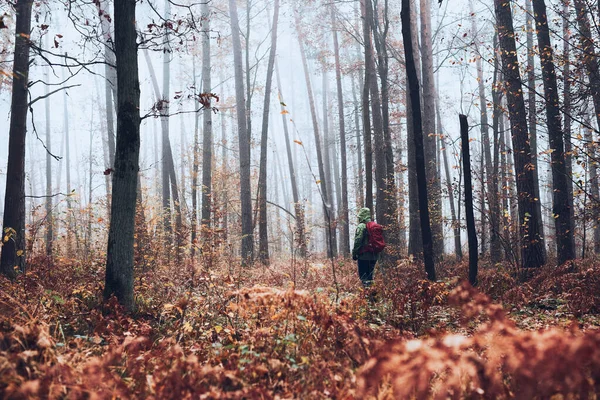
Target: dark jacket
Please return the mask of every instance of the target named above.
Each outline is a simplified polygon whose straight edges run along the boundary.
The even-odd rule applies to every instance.
[[[359,223],[356,230],[354,242],[354,246],[352,251],[352,255],[354,259],[363,260],[378,260],[378,254],[371,252],[363,252],[361,255],[360,248],[368,244],[368,232],[366,226],[367,222],[371,222],[371,214],[369,208],[362,208],[359,210],[358,217]]]

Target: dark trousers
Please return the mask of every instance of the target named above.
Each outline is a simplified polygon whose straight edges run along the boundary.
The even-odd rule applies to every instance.
[[[373,279],[373,275],[375,267],[377,260],[358,260],[358,269],[359,277],[362,283],[365,288],[369,287],[371,284]]]

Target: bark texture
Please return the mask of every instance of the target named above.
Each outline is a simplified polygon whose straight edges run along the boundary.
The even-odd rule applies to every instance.
[[[544,251],[542,239],[540,235],[541,216],[538,212],[536,204],[540,200],[534,196],[534,175],[531,168],[532,158],[531,149],[528,139],[526,113],[519,67],[515,42],[511,8],[509,0],[494,0],[498,31],[500,51],[503,65],[504,77],[506,83],[508,108],[510,117],[517,190],[520,234],[522,245],[521,256],[522,254],[521,265],[525,268],[537,268],[544,264]]]
[[[121,304],[127,309],[132,310],[134,306],[133,284],[135,216],[139,165],[140,131],[140,117],[139,113],[140,99],[135,21],[136,0],[120,0],[115,5],[115,37],[117,68],[118,105],[117,122],[117,135],[115,159],[112,182],[113,192],[111,208],[111,218],[108,237],[107,259],[104,298],[108,299],[111,295],[115,295]]]
[[[30,49],[29,36],[31,28],[31,18],[33,1],[27,0],[19,0],[16,4],[15,50],[14,54],[10,125],[9,129],[8,160],[6,174],[6,186],[3,219],[2,242],[0,261],[0,272],[10,278],[16,277],[17,270],[24,271],[25,265],[25,149],[27,126],[28,96]]]
[[[435,281],[436,277],[432,236],[428,206],[428,197],[426,177],[426,167],[424,149],[423,132],[420,107],[415,107],[412,111],[412,118],[414,137],[414,142],[417,180],[423,250],[423,256],[426,272],[429,280]],[[410,0],[402,0],[402,8],[401,15],[403,40],[405,52],[407,81],[409,86],[411,102],[414,105],[419,105],[420,101],[419,82],[415,66],[411,35],[410,8],[411,7]]]

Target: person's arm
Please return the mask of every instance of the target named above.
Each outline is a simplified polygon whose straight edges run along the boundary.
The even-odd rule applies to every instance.
[[[360,247],[362,246],[364,240],[364,236],[366,228],[366,226],[364,223],[360,223],[357,227],[355,235],[354,246],[352,251],[352,255],[353,259],[357,259],[357,258],[359,254]]]

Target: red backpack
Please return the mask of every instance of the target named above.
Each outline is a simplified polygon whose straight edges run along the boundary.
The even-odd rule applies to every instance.
[[[375,222],[371,221],[371,222],[366,223],[367,232],[368,236],[368,243],[361,248],[361,253],[369,252],[378,253],[382,252],[386,245],[383,235],[383,227]]]

